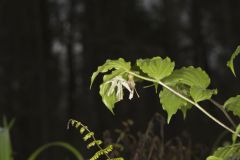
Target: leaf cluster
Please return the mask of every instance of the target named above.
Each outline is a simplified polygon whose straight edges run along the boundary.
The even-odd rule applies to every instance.
[[[104,73],[102,85],[101,83],[99,92],[102,97],[103,102],[113,114],[114,105],[118,102],[123,99],[123,90],[126,89],[129,93],[129,99],[132,99],[134,92],[136,92],[135,86],[138,81],[134,79],[140,79],[145,80],[153,84],[157,91],[159,84],[163,83],[172,89],[195,102],[199,102],[210,98],[217,93],[217,89],[207,89],[210,84],[210,79],[206,72],[200,68],[196,68],[192,66],[186,67],[179,69],[175,69],[175,63],[170,58],[152,57],[154,58],[140,59],[136,60],[135,65],[131,66],[131,62],[127,62],[121,58],[117,60],[108,60],[93,73],[91,80],[91,86],[99,73]],[[181,98],[167,88],[163,87],[159,93],[160,101],[164,110],[168,113],[168,122],[170,122],[172,116],[180,109],[183,113],[185,118],[187,110],[191,108],[192,104]],[[106,73],[107,71],[111,71],[110,73]]]

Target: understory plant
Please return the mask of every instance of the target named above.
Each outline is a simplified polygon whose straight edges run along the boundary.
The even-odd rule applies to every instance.
[[[228,113],[228,112],[232,112],[235,116],[240,117],[240,95],[230,98],[222,105],[213,100],[211,96],[217,95],[217,89],[212,89],[208,88],[211,81],[207,73],[199,67],[188,66],[177,69],[175,69],[175,62],[168,58],[157,57],[142,59],[137,59],[135,63],[128,62],[121,58],[114,60],[108,60],[102,65],[92,74],[90,89],[96,77],[101,73],[104,74],[100,88],[99,94],[101,95],[103,102],[110,111],[114,114],[114,110],[115,104],[124,99],[124,90],[128,90],[129,94],[128,98],[131,100],[134,95],[139,96],[136,88],[136,84],[140,84],[146,81],[151,86],[155,87],[156,94],[159,98],[160,105],[168,114],[167,122],[169,123],[173,115],[175,115],[178,110],[182,111],[184,118],[187,116],[187,111],[194,107],[195,107],[218,125],[233,134],[233,144],[219,149],[206,159],[209,160],[240,160],[240,143],[236,143],[239,136],[240,138],[240,127],[236,125]],[[228,126],[208,112],[199,102],[203,101],[208,100],[214,105],[221,110],[232,125],[231,127]],[[227,65],[236,77],[236,75],[234,68],[234,60],[240,52],[240,47],[239,45],[227,63]]]

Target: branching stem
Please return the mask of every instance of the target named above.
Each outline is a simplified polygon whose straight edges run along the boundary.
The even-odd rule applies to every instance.
[[[237,126],[233,120],[230,116],[226,111],[224,108],[225,107],[214,100],[212,99],[210,99],[210,102],[213,104],[223,112],[223,113],[235,129]]]
[[[196,107],[202,112],[216,123],[224,128],[230,132],[234,134],[237,134],[239,138],[240,136],[240,134],[238,134],[233,130],[224,124],[216,118],[209,113],[202,107],[197,103],[186,97],[176,91],[162,82],[160,81],[159,81],[146,77],[140,75],[130,71],[128,71],[128,73],[134,76],[144,80],[152,82],[157,83],[164,87],[179,97],[185,100]]]

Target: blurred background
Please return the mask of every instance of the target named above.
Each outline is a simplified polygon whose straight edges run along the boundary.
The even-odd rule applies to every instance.
[[[110,113],[101,101],[98,91],[98,85],[102,78],[98,78],[91,91],[89,87],[91,74],[107,59],[115,59],[121,57],[133,62],[138,58],[144,58],[156,56],[169,57],[176,62],[177,68],[190,65],[201,67],[209,73],[212,81],[211,88],[218,88],[220,94],[213,98],[222,104],[228,97],[239,94],[239,78],[235,78],[226,66],[226,62],[240,42],[240,0],[213,0],[209,1],[197,0],[57,0],[26,0],[18,1],[0,0],[0,120],[4,114],[10,119],[15,117],[16,121],[11,132],[15,157],[20,160],[25,158],[37,147],[45,143],[57,140],[64,140],[78,147],[80,151],[86,155],[84,147],[80,145],[81,139],[78,133],[66,131],[66,125],[69,118],[75,118],[85,123],[101,137],[104,130],[118,128],[124,120],[131,118],[135,123],[133,127],[135,131],[145,130],[148,122],[155,112],[159,112],[166,117],[166,113],[161,108],[158,97],[154,93],[153,88],[144,89],[140,86],[137,86],[141,99],[135,97],[133,101],[125,100],[117,104],[115,110],[115,117]],[[188,132],[194,142],[207,146],[212,143],[223,130],[197,110],[193,108],[185,121],[179,112],[172,120],[171,125],[166,127],[166,137],[173,137],[184,131]],[[202,103],[208,110],[224,121],[223,115],[209,103]],[[58,151],[53,156],[60,158]],[[239,64],[240,60],[235,61]]]

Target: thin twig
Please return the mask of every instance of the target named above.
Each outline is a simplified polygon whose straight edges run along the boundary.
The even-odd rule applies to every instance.
[[[216,100],[210,99],[210,102],[213,104],[223,112],[226,117],[235,129],[237,125],[236,124],[230,116],[226,111],[224,108],[224,106],[215,101]]]

